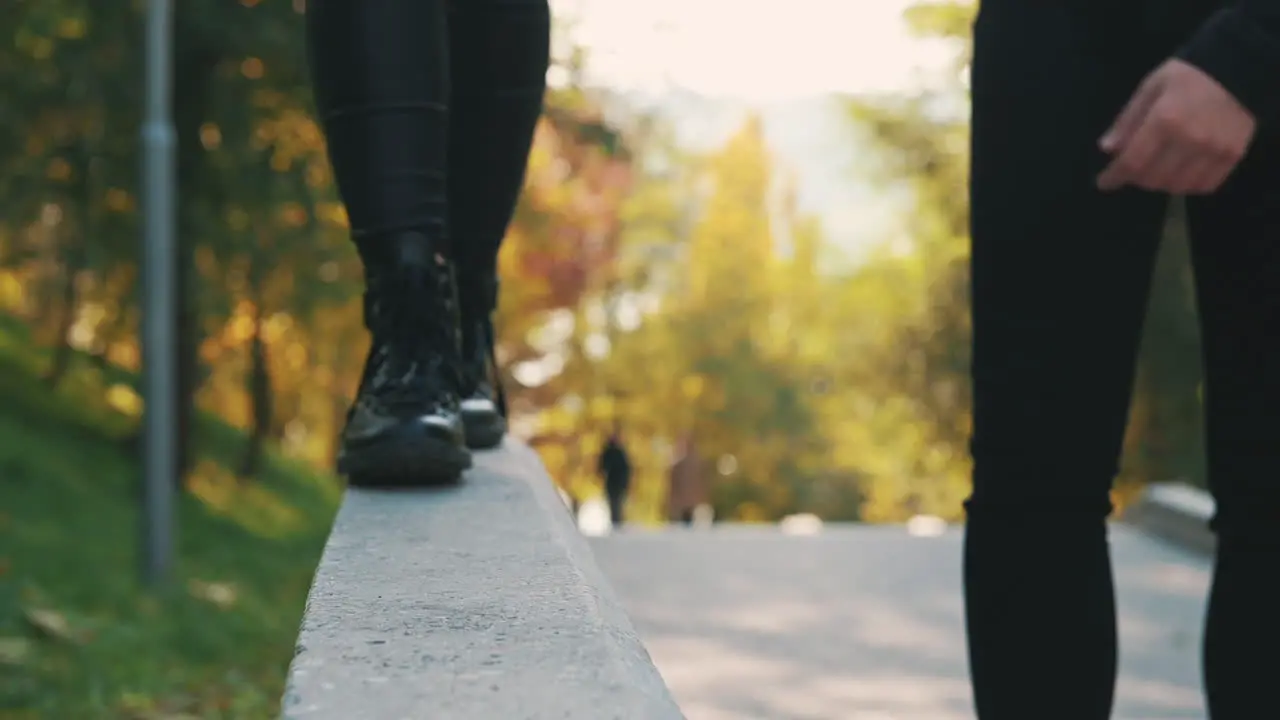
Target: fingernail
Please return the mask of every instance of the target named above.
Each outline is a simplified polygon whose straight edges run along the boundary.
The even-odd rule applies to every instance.
[[[1103,135],[1099,141],[1100,148],[1106,151],[1110,151],[1113,147],[1115,142],[1114,133],[1109,132]]]

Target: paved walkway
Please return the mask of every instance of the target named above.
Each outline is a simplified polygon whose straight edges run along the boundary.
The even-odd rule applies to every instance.
[[[968,720],[972,718],[964,657],[959,575],[960,534],[954,530],[937,537],[913,537],[899,527],[829,527],[817,536],[785,536],[773,528],[724,527],[709,531],[632,531],[592,541],[598,561],[622,598],[661,671],[690,720]],[[1122,527],[1112,530],[1122,618],[1122,674],[1116,720],[1201,720],[1205,717],[1198,691],[1198,636],[1208,564]]]

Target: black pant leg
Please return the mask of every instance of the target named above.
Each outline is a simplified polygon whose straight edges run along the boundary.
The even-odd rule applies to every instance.
[[[471,294],[484,293],[484,287],[471,288],[494,271],[497,254],[521,191],[536,123],[542,112],[550,45],[550,14],[547,0],[454,0],[451,4],[451,116],[449,205],[464,300],[469,303]]]
[[[1113,588],[1105,525],[1131,394],[1136,352],[1165,205],[1164,198],[1135,191],[1102,194],[1094,181],[1107,160],[1096,143],[1154,60],[1136,52],[1139,11],[1125,3],[1023,2],[1016,0],[984,0],[975,28],[971,182],[973,365],[973,492],[968,504],[964,570],[970,665],[979,720],[1106,720],[1112,706],[1117,655]]]
[[[310,64],[319,118],[325,131],[335,176],[356,240],[399,231],[417,230],[442,243],[447,238],[446,148],[448,140],[449,54],[444,0],[308,0],[306,23]]]
[[[1280,643],[1280,585],[1274,577],[1280,566],[1280,533],[1275,532],[1280,515],[1280,132],[1265,128],[1246,159],[1216,196],[1189,199],[1188,208],[1201,317],[1204,360],[1208,473],[1218,510],[1213,525],[1218,537],[1215,571],[1205,629],[1204,656],[1205,686],[1213,720],[1250,720],[1265,715],[1274,704],[1273,684],[1280,673],[1280,658],[1274,650]]]
[[[614,527],[620,527],[625,523],[624,513],[626,494],[625,489],[608,489],[607,494],[611,521]]]

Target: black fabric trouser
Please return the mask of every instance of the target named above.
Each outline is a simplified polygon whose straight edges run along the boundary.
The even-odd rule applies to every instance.
[[[317,105],[338,184],[357,242],[366,247],[370,238],[406,230],[421,231],[451,250],[464,285],[472,274],[492,272],[497,253],[521,188],[534,127],[541,112],[549,52],[550,16],[546,0],[309,0],[307,14],[308,43]]]
[[[609,507],[611,523],[616,528],[623,526],[625,522],[625,506],[628,487],[624,485],[610,485],[606,487],[606,495]]]
[[[1138,2],[984,0],[975,28],[971,183],[974,428],[972,450],[974,465],[964,559],[970,663],[979,720],[1102,720],[1111,714],[1117,659],[1115,601],[1105,524],[1132,391],[1135,359],[1167,198],[1134,190],[1101,194],[1093,182],[1107,160],[1096,143],[1142,78],[1175,48],[1179,34],[1144,32]],[[1280,150],[1273,129],[1263,128],[1250,154],[1218,194],[1187,201],[1203,342],[1209,480],[1219,508],[1214,523],[1219,545],[1204,638],[1205,687],[1213,720],[1254,720],[1274,712],[1273,684],[1280,675],[1280,583],[1280,538],[1272,523],[1280,517],[1280,190]]]

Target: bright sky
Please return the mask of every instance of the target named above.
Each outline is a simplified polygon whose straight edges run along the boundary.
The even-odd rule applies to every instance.
[[[614,87],[655,91],[673,84],[701,94],[725,96],[760,102],[834,92],[893,91],[908,83],[914,68],[933,66],[947,56],[936,47],[908,37],[900,16],[910,0],[551,0],[558,18],[572,22],[571,37],[589,49],[588,71],[592,77]]]

